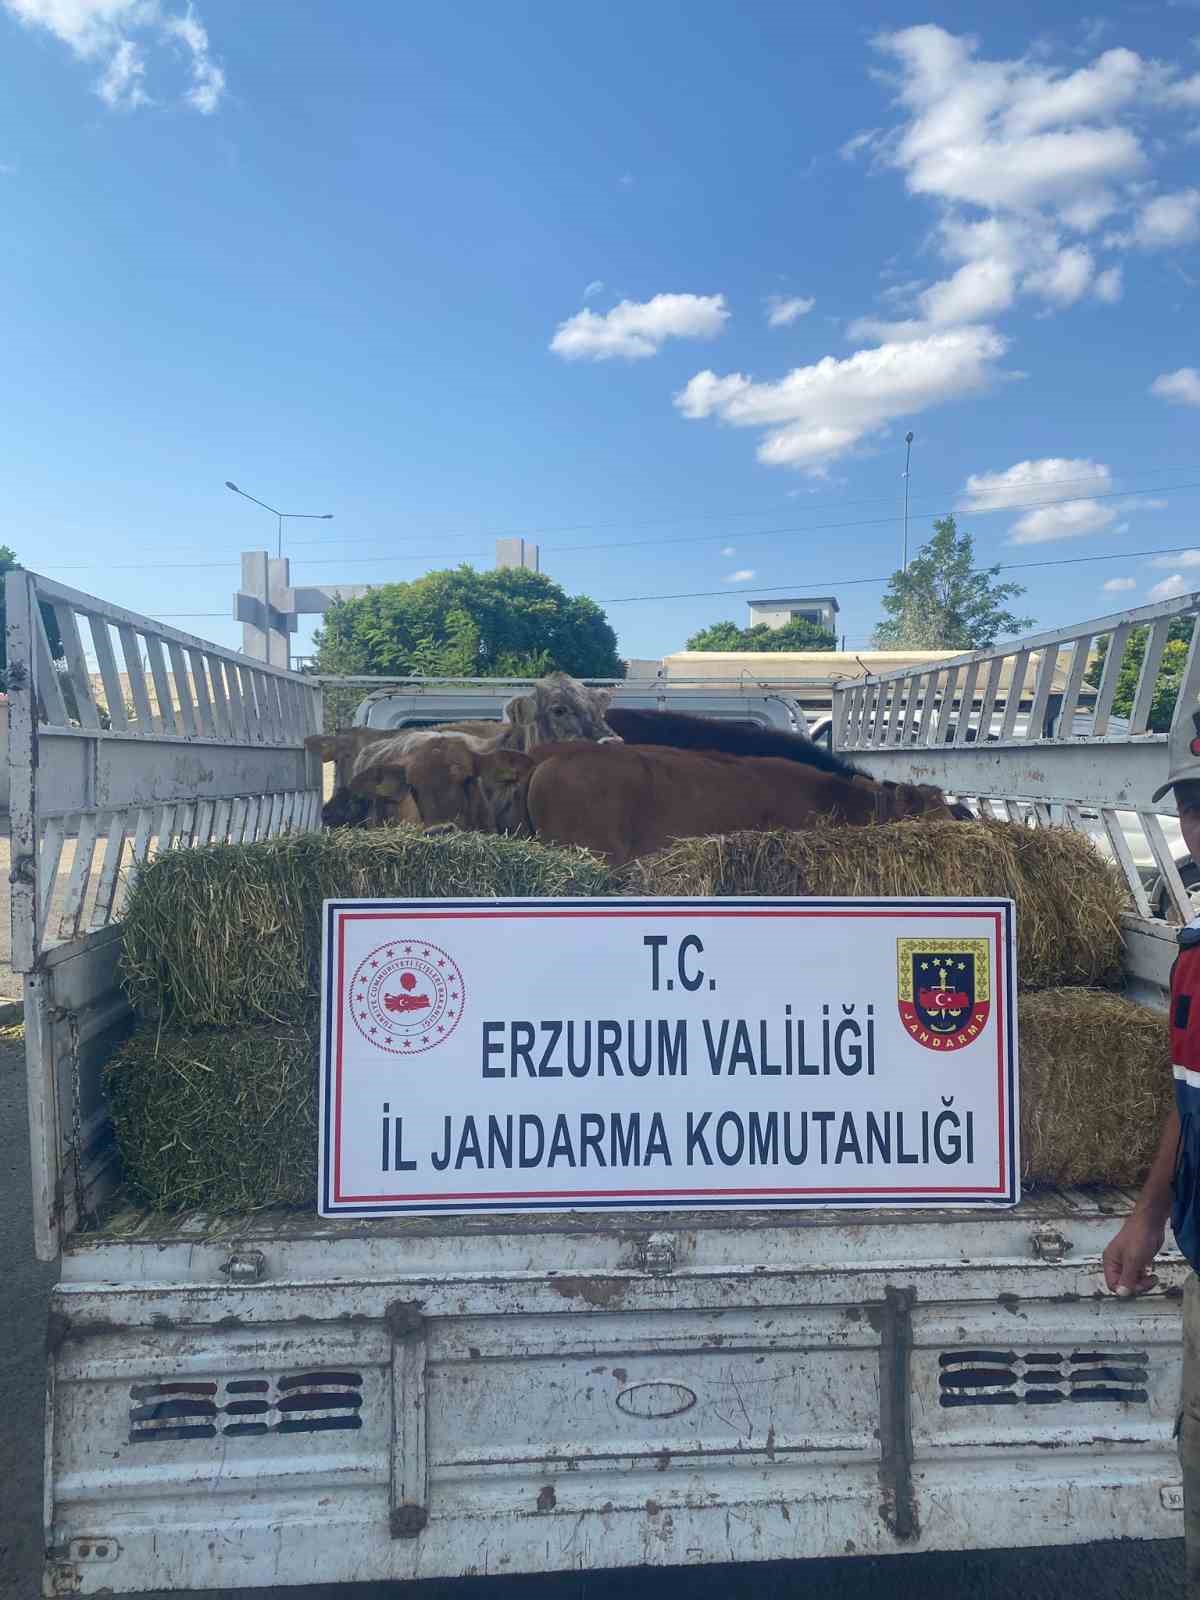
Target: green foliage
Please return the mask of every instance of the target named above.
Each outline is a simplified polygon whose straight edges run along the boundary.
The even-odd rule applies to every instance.
[[[1153,732],[1169,731],[1186,663],[1194,622],[1193,618],[1176,618],[1171,621],[1152,700],[1148,727]],[[1112,709],[1114,715],[1126,718],[1131,716],[1150,629],[1143,626],[1131,631],[1120,664]],[[1106,658],[1109,640],[1105,637],[1097,645],[1095,657],[1085,673],[1085,681],[1093,687],[1098,687]]]
[[[730,651],[777,652],[830,651],[836,649],[836,638],[833,632],[805,620],[796,619],[776,630],[763,623],[744,629],[731,621],[718,622],[700,631],[687,640],[686,649],[697,651]]]
[[[545,575],[518,568],[481,572],[467,566],[430,573],[412,582],[382,585],[358,599],[339,602],[326,613],[324,625],[315,636],[315,669],[321,673],[466,677],[536,677],[557,669],[579,677],[623,677],[625,671],[616,649],[616,637],[602,610],[586,596],[571,596]]]
[[[7,654],[6,605],[6,592],[5,577],[9,572],[23,569],[14,550],[6,545],[0,545],[0,692],[6,687]],[[52,610],[44,604],[41,609],[52,657],[57,660],[63,656],[63,648],[57,621]]]
[[[1016,615],[1004,609],[1004,603],[1025,593],[1022,585],[996,582],[1000,568],[975,569],[972,535],[958,532],[953,515],[935,520],[933,536],[910,562],[907,570],[894,572],[881,604],[887,618],[875,629],[874,642],[877,647],[929,650],[970,650],[992,646],[1000,635],[1016,635],[1032,625],[1033,619]]]

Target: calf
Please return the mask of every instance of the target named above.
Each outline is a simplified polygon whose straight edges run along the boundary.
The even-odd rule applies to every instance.
[[[415,820],[426,826],[449,823],[482,832],[527,834],[529,830],[525,806],[525,792],[536,757],[517,751],[482,748],[458,735],[431,735],[396,748],[383,741],[365,750],[351,779],[348,793],[372,806],[383,820]],[[403,819],[394,815],[396,807],[411,807]],[[569,748],[599,748],[582,742]]]
[[[511,698],[504,707],[505,719],[502,723],[477,721],[441,725],[426,729],[389,730],[365,727],[309,736],[304,743],[325,762],[335,762],[335,792],[321,813],[326,826],[371,825],[394,820],[416,821],[416,805],[404,801],[404,785],[382,771],[389,766],[394,774],[421,745],[453,737],[477,752],[508,750],[527,751],[552,740],[614,740],[617,736],[604,718],[612,695],[606,690],[593,689],[560,672],[539,680],[529,691]],[[447,793],[426,807],[441,812],[455,811]],[[443,770],[445,782],[459,783],[459,776],[451,780]],[[359,781],[361,774],[370,772],[371,778]],[[451,814],[435,820],[457,820]]]
[[[622,745],[575,745],[543,747],[527,758],[524,815],[538,837],[557,844],[586,846],[618,866],[661,849],[676,839],[746,830],[802,829],[824,819],[857,825],[906,817],[950,818],[952,813],[940,791],[929,786],[876,783],[864,775],[848,777],[784,760]],[[519,797],[509,807],[519,810]]]

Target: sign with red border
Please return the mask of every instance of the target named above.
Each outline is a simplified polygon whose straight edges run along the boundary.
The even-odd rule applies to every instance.
[[[1007,900],[593,900],[327,901],[324,912],[319,1208],[323,1215],[894,1205],[1004,1206],[1016,1203],[1019,1171],[1013,904]]]

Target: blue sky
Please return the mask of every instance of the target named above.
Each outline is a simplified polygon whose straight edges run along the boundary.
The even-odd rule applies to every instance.
[[[905,431],[913,429],[913,542],[955,505],[985,561],[1034,562],[1113,553],[1119,560],[1031,569],[1024,609],[1048,627],[1200,584],[1200,551],[1155,565],[1136,552],[1200,542],[1200,0],[1076,11],[1044,3],[908,12],[864,3],[820,14],[784,3],[465,4],[429,7],[155,0],[0,0],[0,156],[4,532],[25,563],[91,592],[229,644],[238,551],[273,544],[274,521],[222,488],[227,478],[284,509],[335,513],[333,523],[291,523],[286,542],[296,583],[402,580],[461,558],[489,567],[496,534],[531,533],[552,577],[605,603],[627,655],[661,655],[709,620],[745,617],[745,592],[782,586],[837,593],[850,645],[869,637],[886,573],[898,563]]]

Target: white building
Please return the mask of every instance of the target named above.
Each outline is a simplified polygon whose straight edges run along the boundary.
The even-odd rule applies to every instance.
[[[496,540],[496,569],[523,568],[536,572],[540,571],[540,557],[538,545],[521,537],[510,537]]]
[[[840,608],[837,599],[831,596],[812,597],[773,598],[749,601],[750,626],[764,624],[772,629],[780,629],[795,621],[805,621],[836,633],[836,618]]]

